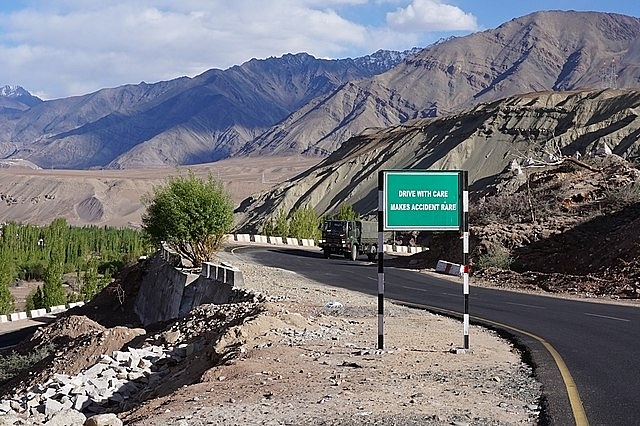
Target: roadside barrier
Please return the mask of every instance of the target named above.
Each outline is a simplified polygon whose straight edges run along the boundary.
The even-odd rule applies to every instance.
[[[442,260],[438,260],[435,271],[438,272],[450,275],[458,276],[462,275],[462,269],[461,265],[446,261]]]
[[[286,238],[280,237],[249,234],[230,234],[228,237],[228,241],[232,241],[244,243],[248,243],[252,242],[261,244],[282,245],[309,247],[316,247],[316,242],[312,239],[301,239],[288,237]],[[384,244],[384,253],[411,254],[416,254],[428,250],[428,248],[416,246],[404,246],[398,245]]]
[[[0,323],[5,323],[18,321],[42,317],[49,315],[54,315],[58,313],[64,312],[71,308],[84,305],[84,302],[75,302],[64,305],[60,305],[52,306],[48,308],[43,308],[31,310],[27,312],[23,311],[11,313],[7,315],[0,315]]]

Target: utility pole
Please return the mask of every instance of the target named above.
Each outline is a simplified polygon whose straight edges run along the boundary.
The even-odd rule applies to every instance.
[[[605,65],[600,73],[601,78],[604,88],[616,88],[617,77],[618,77],[616,64],[615,61],[615,57],[611,61],[610,65]]]

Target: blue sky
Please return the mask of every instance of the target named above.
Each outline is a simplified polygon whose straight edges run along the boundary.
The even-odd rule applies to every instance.
[[[395,0],[138,0],[134,2],[129,0],[11,0],[0,2],[0,85],[19,85],[45,99],[85,94],[103,88],[144,81],[150,83],[185,76],[193,76],[212,68],[227,68],[254,58],[278,57],[286,53],[306,52],[320,58],[341,58],[362,56],[380,49],[404,50],[414,47],[424,47],[443,37],[463,35],[496,27],[509,20],[540,10],[585,10],[619,13],[640,18],[640,0],[632,0]]]

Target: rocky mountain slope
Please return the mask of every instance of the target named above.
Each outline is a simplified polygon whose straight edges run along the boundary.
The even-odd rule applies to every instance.
[[[464,112],[441,118],[429,118],[413,120],[381,130],[366,132],[349,140],[322,162],[294,179],[286,182],[265,193],[255,195],[243,201],[236,211],[238,228],[251,231],[260,229],[265,220],[281,209],[289,213],[302,206],[311,206],[320,215],[333,212],[345,201],[362,214],[374,213],[377,208],[377,172],[381,170],[402,169],[457,169],[468,170],[472,196],[495,182],[496,178],[515,160],[519,163],[551,161],[551,157],[573,156],[577,153],[585,156],[606,144],[613,152],[636,165],[640,164],[640,90],[603,90],[598,91],[543,92],[514,96],[501,101],[483,104]]]
[[[258,156],[292,154],[327,156],[348,139],[370,128],[382,128],[421,118],[450,115],[481,103],[532,91],[560,91],[608,87],[631,88],[640,82],[640,20],[634,17],[594,12],[548,11],[534,13],[508,22],[495,29],[443,41],[416,52],[380,52],[363,58],[327,61],[300,54],[252,61],[226,70],[210,70],[194,78],[183,78],[152,84],[143,83],[102,90],[85,96],[42,102],[27,110],[0,110],[0,157],[26,158],[45,168],[133,167],[202,163],[240,155]]]
[[[225,70],[213,69],[193,78],[183,78],[152,84],[142,83],[101,90],[87,95],[42,102],[22,111],[0,109],[0,157],[26,158],[44,168],[135,167],[205,163],[228,157],[240,149],[243,145],[311,100],[334,90],[345,82],[371,76],[389,69],[414,51],[398,52],[380,51],[362,58],[337,60],[322,60],[303,53],[262,60],[252,60]]]
[[[335,150],[348,138],[370,127],[386,127],[418,118],[444,116],[469,108],[476,104],[534,91],[560,91],[608,87],[635,88],[640,81],[640,20],[633,17],[605,13],[547,11],[534,13],[508,22],[495,29],[447,40],[424,49],[387,72],[374,77],[346,84],[336,91],[308,105],[253,141],[249,151],[263,155],[275,149],[279,152],[291,150],[308,154],[325,154]]]

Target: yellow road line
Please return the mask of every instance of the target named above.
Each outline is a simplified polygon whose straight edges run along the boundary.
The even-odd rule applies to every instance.
[[[542,338],[536,335],[517,328],[493,321],[478,317],[473,316],[472,318],[478,321],[497,326],[501,328],[508,329],[522,334],[532,338],[540,342],[551,355],[555,362],[561,374],[567,393],[574,418],[576,426],[590,426],[576,385],[572,377],[568,368],[560,355],[551,344]],[[448,313],[457,316],[461,315],[459,313],[445,309],[423,305],[399,301],[395,301],[396,303],[416,307],[431,309],[436,311]]]
[[[530,337],[540,342],[552,356],[561,374],[568,396],[576,424],[576,426],[588,426],[589,424],[577,387],[571,375],[569,370],[561,356],[553,346],[544,339],[536,335],[517,328],[496,322],[476,317],[475,319],[504,328],[512,330]]]

